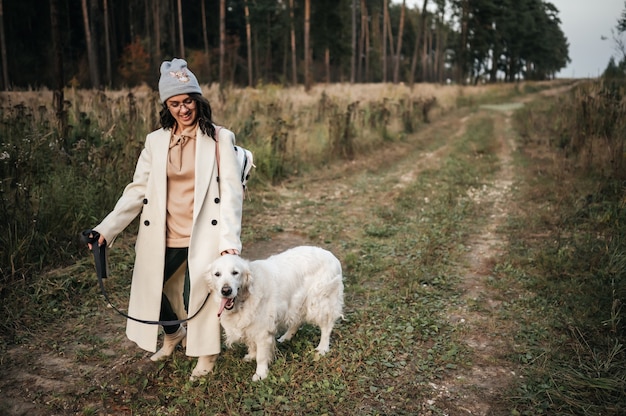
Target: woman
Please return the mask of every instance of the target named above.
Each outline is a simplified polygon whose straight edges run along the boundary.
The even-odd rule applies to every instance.
[[[149,134],[138,160],[132,182],[128,184],[113,210],[94,230],[100,233],[99,244],[112,244],[117,235],[130,224],[137,215],[141,214],[136,246],[136,257],[132,280],[128,312],[130,316],[144,320],[176,321],[185,313],[179,305],[184,304],[188,316],[198,315],[187,322],[187,328],[181,325],[163,325],[165,335],[162,348],[150,358],[155,361],[167,358],[179,343],[186,341],[186,355],[200,357],[192,373],[191,379],[204,375],[212,370],[220,348],[220,326],[217,314],[218,303],[209,301],[202,306],[208,294],[203,276],[211,262],[221,254],[240,254],[241,246],[240,238],[243,194],[234,147],[235,137],[232,132],[223,128],[219,130],[219,149],[216,149],[216,131],[209,102],[204,98],[196,77],[188,68],[185,60],[174,59],[162,63],[160,69],[159,92],[163,107],[160,113],[161,128]],[[127,320],[126,335],[141,348],[152,352],[156,351],[159,326]]]

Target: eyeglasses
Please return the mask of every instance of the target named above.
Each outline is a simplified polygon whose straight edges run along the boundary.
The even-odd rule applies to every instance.
[[[169,103],[168,107],[170,111],[176,111],[180,112],[183,106],[189,110],[193,110],[194,109],[196,104],[194,100],[191,98],[187,98],[180,102],[175,101],[170,103]]]

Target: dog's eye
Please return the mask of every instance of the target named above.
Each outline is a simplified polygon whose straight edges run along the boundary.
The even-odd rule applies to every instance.
[[[214,275],[217,277],[220,277],[221,276],[221,272],[218,271],[217,273],[216,271]]]
[[[232,270],[232,275],[235,276],[239,274],[240,273],[236,270],[234,270],[233,272]]]

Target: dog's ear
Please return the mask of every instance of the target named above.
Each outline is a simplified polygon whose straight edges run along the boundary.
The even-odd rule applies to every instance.
[[[252,283],[253,279],[252,278],[252,274],[248,263],[246,266],[243,270],[243,280],[246,287],[250,287]]]
[[[242,283],[238,297],[243,300],[247,298],[249,294],[251,288],[252,280],[252,276],[250,268],[250,264],[247,260],[240,258],[240,262],[239,266],[241,275],[241,279]]]
[[[204,274],[203,276],[204,282],[206,286],[209,290],[211,293],[214,289],[214,288],[212,276],[212,269],[209,268]]]
[[[203,278],[205,283],[209,290],[209,291],[213,291],[215,288],[214,281],[214,277],[213,275],[215,271],[214,264],[214,262],[212,262],[205,271],[203,275]]]

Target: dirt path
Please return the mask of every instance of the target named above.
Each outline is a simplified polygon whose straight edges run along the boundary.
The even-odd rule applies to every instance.
[[[446,403],[451,414],[486,415],[509,415],[509,410],[501,408],[503,389],[516,377],[515,370],[505,357],[511,350],[510,340],[507,336],[510,330],[496,315],[501,302],[501,295],[488,284],[493,266],[503,253],[502,249],[507,243],[498,229],[504,222],[509,213],[511,189],[514,177],[511,156],[515,144],[510,132],[512,111],[519,105],[486,106],[483,110],[494,112],[495,133],[499,143],[497,155],[499,159],[499,168],[492,183],[481,188],[468,190],[468,194],[476,203],[489,208],[484,211],[484,216],[487,220],[481,230],[471,238],[466,258],[466,268],[460,271],[463,307],[449,309],[448,314],[452,323],[457,324],[464,335],[465,344],[473,351],[472,368],[468,370],[462,370],[452,378],[445,380],[439,384],[432,383],[434,392],[433,403],[439,401]]]

